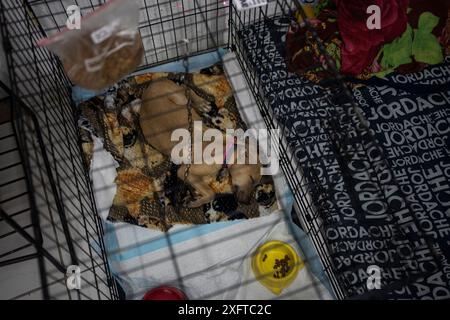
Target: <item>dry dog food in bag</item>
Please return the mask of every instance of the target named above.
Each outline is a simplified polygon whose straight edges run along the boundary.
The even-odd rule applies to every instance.
[[[135,0],[111,0],[88,16],[81,19],[80,28],[71,30],[67,28],[56,34],[39,42],[39,46],[45,46],[60,57],[66,73],[73,83],[82,87],[93,90],[103,89],[115,83],[124,76],[133,71],[140,65],[144,51],[138,27],[139,13],[139,2]]]

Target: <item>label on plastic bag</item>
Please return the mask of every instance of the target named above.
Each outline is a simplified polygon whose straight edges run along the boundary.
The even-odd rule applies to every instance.
[[[94,44],[98,44],[109,38],[114,32],[114,31],[118,25],[118,21],[115,21],[91,33],[91,39],[93,40]]]
[[[261,6],[267,5],[267,0],[233,0],[236,6],[239,11],[245,10],[258,7]]]

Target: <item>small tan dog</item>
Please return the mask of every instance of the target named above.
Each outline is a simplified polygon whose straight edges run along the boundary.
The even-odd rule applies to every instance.
[[[140,110],[140,124],[147,142],[162,153],[170,157],[173,147],[178,143],[171,140],[171,135],[174,130],[182,128],[189,131],[188,110],[188,98],[186,94],[186,87],[178,85],[172,81],[166,79],[154,81],[143,94]],[[214,191],[210,186],[209,181],[216,178],[223,166],[219,164],[192,164],[189,169],[189,173],[186,180],[198,193],[199,198],[189,203],[189,207],[197,207],[213,200],[215,195]],[[253,164],[233,164],[237,161],[230,161],[228,168],[234,190],[239,201],[244,203],[248,203],[252,194],[253,186],[261,179],[261,163]],[[189,90],[190,98],[192,102],[192,121],[202,121],[198,113],[210,111],[211,107],[208,102]],[[178,177],[183,181],[187,165],[181,165],[177,173]],[[246,159],[250,151],[246,150]]]

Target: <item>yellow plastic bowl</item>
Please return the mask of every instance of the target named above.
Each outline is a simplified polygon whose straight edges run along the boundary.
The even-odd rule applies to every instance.
[[[258,247],[252,258],[252,270],[257,280],[268,289],[275,294],[278,295],[294,281],[297,276],[299,271],[304,267],[304,263],[293,248],[288,244],[281,241],[273,240],[265,243]]]

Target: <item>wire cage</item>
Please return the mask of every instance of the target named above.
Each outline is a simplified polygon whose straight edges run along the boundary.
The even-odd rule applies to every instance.
[[[25,259],[38,259],[39,280],[36,286],[12,296],[19,299],[35,293],[46,299],[119,299],[118,289],[109,269],[103,238],[103,225],[98,215],[88,170],[83,163],[76,109],[71,98],[71,83],[66,75],[58,58],[36,44],[38,40],[62,30],[68,18],[66,8],[75,2],[68,0],[3,0],[0,7],[1,29],[10,77],[10,86],[3,85],[10,95],[12,129],[20,155],[19,165],[23,168],[26,191],[24,195],[30,205],[14,213],[3,204],[11,199],[2,200],[2,223],[6,223],[27,240],[36,251],[31,254],[24,251],[22,258],[18,257],[22,248],[9,249],[15,254],[14,258],[0,263],[0,267],[17,263]],[[290,129],[287,123],[273,114],[262,89],[264,85],[254,71],[250,57],[245,48],[244,29],[267,19],[291,15],[302,6],[297,0],[288,1],[278,0],[268,1],[268,5],[240,11],[233,1],[203,0],[141,0],[139,28],[145,51],[143,62],[137,71],[185,58],[225,47],[235,52],[238,61],[267,127],[280,129],[284,133]],[[374,292],[350,292],[344,278],[337,276],[322,225],[330,218],[326,203],[326,195],[312,165],[300,165],[292,151],[293,147],[282,138],[280,154],[280,164],[294,194],[296,212],[299,223],[313,242],[337,298],[371,297]],[[334,85],[324,99],[329,106],[355,105],[351,94],[335,70]],[[326,118],[330,119],[327,133],[338,149],[345,138],[344,124],[338,110],[330,108]],[[66,270],[69,265],[80,265],[83,282],[89,284],[81,290],[68,290],[66,286]],[[82,15],[87,15],[105,2],[96,0],[79,0],[74,3],[80,7]],[[376,142],[365,127],[363,117],[357,113],[353,125],[360,128],[360,139]],[[29,227],[18,224],[15,219],[22,213],[29,215],[32,222]],[[386,293],[395,284],[391,283],[376,294]],[[313,29],[309,25],[321,50],[325,51]],[[271,56],[260,56],[261,60],[270,61]],[[16,180],[1,184],[4,188]],[[413,281],[408,274],[403,281]],[[189,39],[188,51],[184,39]],[[265,67],[270,74],[270,62]],[[328,61],[331,69],[334,63]],[[2,258],[8,255],[0,253]]]

